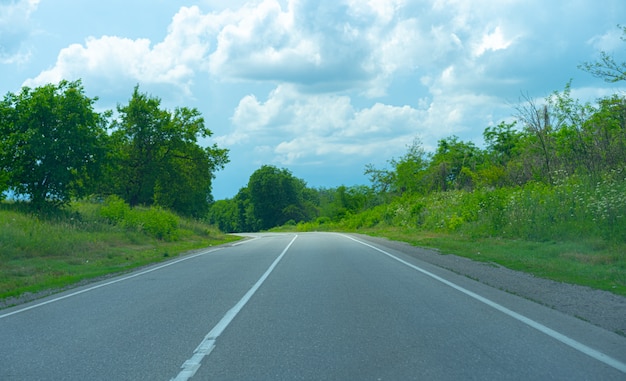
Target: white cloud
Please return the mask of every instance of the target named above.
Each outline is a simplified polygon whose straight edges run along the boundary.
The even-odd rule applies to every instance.
[[[84,44],[73,44],[61,50],[53,67],[40,73],[37,77],[25,81],[25,85],[34,86],[66,79],[79,79],[114,82],[137,82],[149,84],[165,84],[174,86],[188,93],[190,85],[197,69],[202,65],[203,60],[207,55],[210,45],[206,36],[208,28],[205,24],[205,19],[197,7],[183,8],[173,17],[166,38],[154,46],[149,39],[130,39],[116,36],[88,37]]]
[[[412,136],[429,134],[428,126],[420,125],[419,120],[424,116],[424,112],[408,106],[393,106],[380,103],[360,109],[355,108],[349,97],[330,94],[300,94],[291,86],[280,86],[270,93],[266,101],[260,101],[253,96],[246,96],[240,102],[233,116],[234,130],[226,135],[215,137],[219,143],[232,146],[253,143],[258,146],[272,147],[272,151],[263,150],[267,161],[285,165],[308,163],[321,163],[330,164],[337,160],[346,160],[345,156],[350,155],[353,159],[360,160],[373,154],[393,153],[397,149],[399,140],[410,141]]]
[[[599,51],[612,52],[619,49],[623,47],[624,43],[622,39],[624,37],[622,29],[620,28],[613,27],[604,34],[595,36],[591,38],[588,42],[590,44]]]
[[[16,1],[0,2],[0,63],[4,64],[21,63],[28,61],[30,53],[25,45],[25,40],[30,36],[30,18],[32,14],[38,7],[39,0],[20,0]]]
[[[623,0],[608,0],[606,7],[598,7],[590,0],[572,2],[548,2],[537,0],[352,0],[325,1],[311,0],[200,0],[197,6],[179,8],[166,31],[148,35],[141,23],[112,35],[76,34],[76,28],[62,40],[65,45],[51,60],[32,65],[21,73],[41,73],[25,83],[34,85],[81,77],[90,93],[122,102],[136,82],[170,104],[198,106],[215,134],[211,139],[231,149],[232,167],[240,169],[267,163],[283,165],[320,164],[319,168],[332,169],[336,163],[353,162],[358,173],[365,163],[401,155],[415,136],[420,137],[428,149],[434,149],[439,139],[455,134],[466,140],[479,141],[484,128],[512,115],[510,103],[528,90],[533,97],[542,97],[561,87],[572,77],[578,85],[577,64],[594,59],[593,51],[604,50],[618,53],[622,43],[617,25],[624,8]],[[13,14],[23,38],[11,38],[14,53],[27,54],[26,38],[32,14],[38,1],[9,2],[22,5]],[[584,92],[590,96],[609,93],[604,83],[591,77]],[[2,31],[8,30],[6,12],[2,14]],[[43,34],[58,35],[59,30],[46,30]],[[41,23],[53,29],[54,22]]]
[[[417,50],[429,37],[420,32],[415,19],[402,16],[404,1],[376,1],[320,2],[316,0],[288,1],[286,6],[275,0],[265,0],[254,6],[247,6],[237,11],[237,20],[221,29],[217,37],[217,46],[210,58],[210,69],[213,76],[276,83],[292,83],[304,92],[320,92],[357,90],[372,96],[384,95],[390,77],[397,71],[414,69],[418,63],[418,58],[425,59],[427,55],[418,55]]]
[[[511,39],[506,39],[503,34],[500,26],[496,26],[493,32],[483,35],[482,39],[478,45],[474,47],[473,53],[476,58],[482,55],[487,51],[495,51],[505,49],[509,47],[513,42]]]

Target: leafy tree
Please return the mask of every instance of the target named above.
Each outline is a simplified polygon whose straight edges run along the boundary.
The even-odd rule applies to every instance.
[[[384,169],[380,169],[376,168],[373,164],[367,164],[365,168],[364,174],[368,176],[372,187],[374,191],[380,194],[385,194],[392,191],[395,181],[395,177],[396,175],[394,170]]]
[[[505,166],[512,159],[519,144],[522,136],[520,132],[516,130],[516,122],[508,123],[502,122],[496,126],[488,127],[484,130],[483,136],[487,147],[486,154],[490,161],[494,164]]]
[[[483,163],[482,152],[473,143],[460,141],[456,135],[451,137],[439,140],[437,149],[432,158],[427,171],[430,184],[430,189],[444,191],[451,189],[472,189],[474,185],[475,172],[479,164]]]
[[[231,199],[226,199],[224,200],[218,200],[212,204],[208,213],[208,219],[210,223],[217,225],[220,230],[224,232],[241,232],[245,230],[240,227],[241,220],[238,215],[238,205],[236,201]]]
[[[82,197],[93,190],[100,172],[106,139],[104,118],[93,110],[93,105],[97,98],[87,97],[80,81],[62,81],[57,85],[50,84],[33,89],[26,87],[18,94],[7,94],[0,105],[0,167],[7,185],[18,195],[26,195],[34,206],[39,207],[48,202],[56,205],[66,203],[74,197]]]
[[[598,107],[594,109],[594,113],[586,120],[583,127],[587,134],[591,144],[594,148],[594,159],[601,170],[609,170],[618,168],[626,163],[626,98],[616,95],[598,100]]]
[[[196,142],[199,137],[208,137],[213,134],[204,124],[204,120],[197,109],[178,108],[173,112],[161,109],[159,99],[140,92],[137,85],[127,106],[118,106],[120,120],[113,123],[111,158],[113,164],[109,172],[114,185],[113,192],[121,196],[132,206],[157,204],[188,215],[202,216],[207,211],[211,196],[211,185],[215,171],[222,168],[228,161],[227,150],[218,148],[215,144],[207,148],[200,147]]]
[[[525,130],[531,138],[528,147],[533,155],[529,164],[538,179],[553,184],[553,179],[554,171],[558,168],[555,147],[554,136],[554,132],[558,131],[563,120],[560,118],[555,118],[551,102],[542,105],[538,105],[535,100],[524,94],[523,101],[516,108],[517,112],[516,116],[518,120],[522,122]]]
[[[502,122],[496,126],[488,127],[484,130],[483,135],[486,146],[484,152],[485,160],[483,164],[477,172],[478,182],[480,186],[493,187],[500,187],[509,184],[515,184],[519,183],[516,174],[517,165],[524,139],[524,134],[516,129],[517,122],[506,123]]]
[[[387,162],[393,169],[377,169],[371,164],[367,164],[364,174],[369,175],[373,190],[381,194],[389,192],[395,194],[401,194],[405,192],[416,192],[420,193],[424,192],[425,188],[422,177],[428,164],[428,156],[423,148],[422,143],[419,139],[414,139],[413,143],[407,146],[407,151],[403,156],[398,159],[393,158]]]
[[[307,215],[306,210],[303,204],[302,195],[302,190],[306,187],[303,181],[294,177],[287,169],[279,169],[273,166],[264,165],[250,176],[249,182],[247,187],[250,195],[250,200],[253,205],[253,213],[259,225],[259,229],[267,229],[272,227],[279,226],[290,220],[298,221],[307,220]]]
[[[400,159],[391,161],[392,166],[395,168],[395,187],[400,194],[405,192],[422,194],[427,190],[423,179],[425,171],[428,165],[428,156],[423,148],[422,143],[419,139],[415,139],[407,148],[407,152]]]

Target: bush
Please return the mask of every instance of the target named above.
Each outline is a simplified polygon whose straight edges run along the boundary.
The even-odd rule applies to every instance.
[[[428,231],[440,231],[455,232],[474,237],[498,237],[536,241],[556,241],[588,239],[599,239],[609,242],[626,242],[626,170],[617,169],[606,173],[598,182],[587,177],[571,176],[554,185],[537,182],[530,182],[520,187],[509,187],[468,191],[455,190],[444,192],[436,192],[426,195],[406,194],[393,200],[387,204],[380,205],[357,214],[347,216],[336,225],[348,229],[359,229],[377,226],[390,226],[422,229]]]
[[[129,215],[130,211],[130,207],[124,200],[119,197],[115,195],[110,195],[112,196],[107,197],[104,203],[99,212],[102,217],[115,224],[119,224],[126,220]]]
[[[99,214],[111,223],[127,229],[135,229],[143,232],[146,234],[161,240],[172,241],[178,240],[180,235],[179,227],[179,220],[178,216],[171,212],[159,207],[150,207],[149,209],[131,208],[126,202],[117,196],[113,195],[108,197],[105,201],[104,205],[100,208]]]
[[[178,217],[172,212],[156,207],[151,207],[149,210],[139,211],[137,216],[142,230],[146,233],[158,239],[169,241],[176,241],[179,237],[179,233],[178,229],[179,221]]]

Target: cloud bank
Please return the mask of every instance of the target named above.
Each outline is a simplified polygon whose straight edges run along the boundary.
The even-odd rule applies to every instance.
[[[214,127],[214,140],[232,150],[234,168],[263,164],[331,167],[340,163],[352,163],[356,166],[402,154],[405,146],[417,136],[432,150],[439,139],[454,134],[479,143],[484,128],[509,117],[521,91],[539,98],[563,87],[582,60],[592,59],[599,50],[620,48],[619,32],[612,21],[626,6],[617,0],[603,7],[591,1],[547,3],[539,0],[392,0],[382,1],[347,0],[332,2],[312,0],[273,0],[225,2],[206,0],[204,5],[181,7],[172,18],[163,40],[107,35],[85,37],[61,50],[52,66],[23,83],[29,87],[65,79],[82,78],[86,86],[113,92],[126,93],[137,83],[160,89],[159,96],[174,94],[179,99],[202,101],[210,93],[213,103],[220,103],[221,123]],[[32,0],[1,6],[4,21],[9,11],[18,15],[16,24],[25,24],[39,2]],[[602,94],[594,79],[582,76],[579,94]],[[0,57],[17,57],[26,53],[17,36]],[[236,99],[229,104],[220,99]]]

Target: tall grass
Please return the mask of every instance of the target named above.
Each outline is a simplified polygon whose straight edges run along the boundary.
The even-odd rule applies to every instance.
[[[408,194],[358,214],[348,215],[338,223],[320,220],[297,225],[298,230],[352,230],[399,239],[423,246],[435,247],[447,252],[487,261],[493,261],[510,268],[525,271],[551,279],[586,285],[626,295],[626,170],[615,170],[594,181],[586,177],[569,176],[553,186],[542,183],[529,183],[521,187],[481,189],[472,192],[462,191],[437,192],[425,196]]]
[[[106,203],[76,203],[65,209],[34,214],[24,205],[17,203],[0,203],[0,299],[45,289],[66,286],[84,279],[121,271],[165,259],[185,251],[231,241],[237,238],[222,234],[216,229],[200,221],[182,218],[162,209],[136,209],[124,208],[119,202],[116,206],[126,210],[127,214],[116,220],[111,219],[107,209],[111,206]]]
[[[460,191],[438,192],[426,196],[414,195],[405,195],[389,203],[346,218],[338,225],[350,229],[366,228],[377,226],[389,226],[415,228],[432,231],[461,233],[475,237],[497,237],[535,241],[596,239],[614,243],[626,243],[626,173],[622,170],[611,172],[596,182],[572,176],[553,186],[542,183],[529,183],[521,187],[476,190],[472,192]]]

